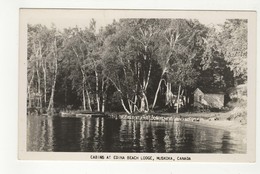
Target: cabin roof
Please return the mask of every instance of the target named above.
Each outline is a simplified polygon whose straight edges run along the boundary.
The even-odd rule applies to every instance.
[[[228,89],[227,88],[227,93],[231,94],[232,93],[237,91],[238,90],[242,90],[246,91],[247,89],[247,85],[246,84],[242,84],[235,87],[232,87]]]
[[[196,90],[199,90],[205,94],[219,94],[223,95],[226,93],[224,92],[223,91],[219,89],[209,88],[196,88],[194,92],[195,94]]]

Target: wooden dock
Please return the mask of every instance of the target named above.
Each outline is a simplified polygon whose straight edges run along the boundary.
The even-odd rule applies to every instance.
[[[60,112],[60,116],[63,117],[78,117],[76,118],[87,117],[89,118],[94,117],[105,117],[106,115],[105,113],[97,112]]]

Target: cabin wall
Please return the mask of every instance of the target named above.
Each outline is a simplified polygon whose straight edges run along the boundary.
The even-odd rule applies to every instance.
[[[224,105],[224,95],[222,94],[206,94],[205,93],[204,98],[207,102],[209,107],[214,108],[219,108],[219,109],[223,107]]]
[[[194,105],[192,106],[197,107],[203,107],[203,105],[204,93],[198,89],[194,92]]]
[[[196,107],[202,108],[206,106],[210,107],[211,108],[220,108],[224,107],[224,94],[204,94],[200,89],[196,89],[194,92],[194,101],[193,106]]]

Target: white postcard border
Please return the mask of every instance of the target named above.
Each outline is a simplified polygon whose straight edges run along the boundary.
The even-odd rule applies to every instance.
[[[212,15],[217,16],[223,15],[227,18],[235,18],[248,19],[248,111],[247,134],[247,154],[182,154],[175,153],[171,154],[163,153],[164,154],[154,153],[108,153],[86,152],[82,153],[66,152],[67,153],[59,152],[27,152],[26,149],[26,93],[26,53],[27,49],[26,38],[27,31],[26,26],[29,21],[42,15],[46,15],[50,14],[55,10],[41,9],[20,9],[20,27],[19,69],[19,116],[18,120],[19,124],[19,145],[18,149],[19,153],[19,159],[32,160],[97,160],[95,159],[91,159],[91,155],[120,156],[140,156],[138,157],[150,155],[156,158],[158,156],[172,156],[176,160],[172,162],[255,162],[256,146],[255,148],[256,140],[256,112],[255,114],[256,106],[256,13],[252,11],[181,11],[159,10],[89,10],[88,8],[87,12],[91,11],[93,15],[102,11],[107,15],[111,13],[119,13],[115,15],[126,17],[138,18],[142,17],[173,18],[195,18],[199,16],[208,16]],[[74,14],[80,13],[84,11],[83,9],[55,9],[61,13],[65,10],[66,11],[70,10]],[[192,159],[187,161],[177,160],[178,157],[189,157]],[[135,160],[131,160],[109,159],[113,161],[137,161]]]

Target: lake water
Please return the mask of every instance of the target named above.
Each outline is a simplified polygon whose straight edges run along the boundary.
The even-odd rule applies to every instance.
[[[44,151],[67,152],[138,152],[171,153],[246,153],[246,146],[245,139],[238,133],[196,125],[179,122],[132,121],[130,120],[117,120],[105,118],[73,118],[51,117],[44,117],[28,116],[27,125],[27,151]]]

